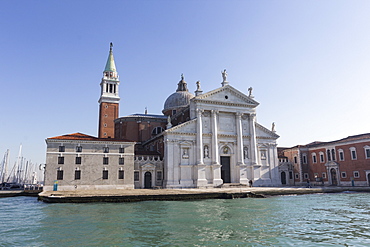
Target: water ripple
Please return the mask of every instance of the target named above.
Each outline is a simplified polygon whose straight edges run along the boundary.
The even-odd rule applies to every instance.
[[[326,194],[274,197],[262,199],[252,198],[229,200],[213,200],[166,202],[160,201],[129,203],[58,204],[48,204],[37,202],[35,198],[19,197],[0,199],[0,232],[1,246],[298,246],[370,246],[370,194],[354,193],[343,193],[341,194]]]

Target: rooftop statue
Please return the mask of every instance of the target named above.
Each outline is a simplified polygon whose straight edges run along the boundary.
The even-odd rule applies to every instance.
[[[223,82],[226,82],[227,80],[227,75],[228,75],[226,71],[226,69],[223,70],[225,71],[221,71],[223,79]]]

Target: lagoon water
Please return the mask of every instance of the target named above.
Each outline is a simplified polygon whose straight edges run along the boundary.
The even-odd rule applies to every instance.
[[[263,198],[251,198],[228,200],[170,201],[155,201],[127,203],[52,204],[38,202],[36,198],[26,197],[0,198],[0,246],[370,246],[370,194],[362,193],[342,193],[340,194],[320,194]]]

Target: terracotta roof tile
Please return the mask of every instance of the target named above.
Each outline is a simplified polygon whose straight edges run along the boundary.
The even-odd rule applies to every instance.
[[[77,132],[77,133],[68,134],[54,137],[46,138],[49,139],[68,140],[79,140],[98,141],[113,141],[130,142],[134,142],[132,141],[127,140],[123,139],[107,138],[100,138],[92,136]]]

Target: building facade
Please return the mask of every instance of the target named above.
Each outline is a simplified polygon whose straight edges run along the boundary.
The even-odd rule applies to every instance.
[[[119,102],[119,77],[116,69],[111,43],[108,59],[100,85],[101,93],[99,101],[99,124],[98,137],[89,136],[79,133],[47,138],[47,161],[45,173],[45,190],[52,190],[57,181],[60,190],[119,188],[194,188],[217,187],[230,183],[247,185],[251,182],[256,186],[276,186],[281,185],[276,141],[279,137],[272,126],[271,131],[256,122],[256,109],[259,104],[253,97],[251,87],[248,96],[232,87],[227,80],[226,69],[222,73],[221,87],[208,92],[202,93],[199,80],[194,94],[189,92],[183,74],[177,85],[177,90],[165,100],[162,114],[134,114],[118,118]],[[82,147],[83,152],[78,152],[78,147]],[[113,152],[103,152],[107,148]],[[124,159],[124,164],[119,163]]]
[[[327,142],[315,142],[305,145],[296,146],[291,148],[284,149],[282,153],[289,161],[293,165],[294,179],[294,184],[299,185],[305,184],[308,180],[317,185],[350,186],[370,186],[370,134],[368,133],[348,137],[338,140]]]
[[[64,135],[46,139],[47,149],[46,155],[45,180],[44,191],[61,190],[69,191],[76,190],[103,189],[134,189],[134,148],[135,142],[130,142],[122,140],[117,140],[109,138],[99,138],[79,133]]]

